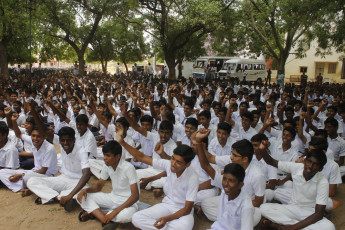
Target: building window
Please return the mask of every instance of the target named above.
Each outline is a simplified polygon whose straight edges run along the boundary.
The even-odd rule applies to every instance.
[[[328,74],[335,74],[336,73],[336,69],[337,63],[328,63]]]
[[[304,73],[302,72],[307,73],[307,71],[308,67],[301,67],[300,65],[300,73]]]

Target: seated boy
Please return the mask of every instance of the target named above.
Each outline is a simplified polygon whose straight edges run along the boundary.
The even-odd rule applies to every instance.
[[[198,190],[198,176],[190,166],[192,161],[195,156],[193,149],[186,145],[181,145],[174,149],[173,154],[170,160],[151,158],[145,155],[136,149],[127,144],[121,137],[120,132],[118,134],[118,141],[134,157],[140,161],[152,166],[155,169],[164,170],[167,175],[167,181],[164,186],[164,191],[166,195],[162,203],[155,205],[152,207],[138,212],[133,215],[132,222],[135,227],[146,230],[151,229],[160,229],[164,227],[167,229],[180,229],[189,230],[193,228],[194,222],[193,213],[192,213],[194,202],[196,198]]]
[[[231,125],[225,122],[222,122],[218,124],[216,133],[216,137],[212,139],[208,146],[208,150],[211,154],[219,156],[230,155],[231,151],[231,147],[233,143],[233,140],[229,139],[232,128]]]
[[[268,203],[261,205],[260,209],[263,216],[269,220],[263,220],[263,226],[272,227],[276,229],[286,228],[299,229],[307,228],[308,229],[324,229],[331,230],[335,229],[334,224],[330,221],[323,217],[325,210],[329,194],[329,185],[327,180],[321,172],[327,161],[326,155],[318,150],[313,150],[309,151],[304,162],[305,163],[299,163],[279,161],[275,160],[267,153],[268,141],[263,141],[259,148],[263,157],[267,164],[271,165],[281,170],[291,174],[293,181],[293,187],[292,196],[289,204],[278,204]]]
[[[122,152],[121,145],[115,141],[109,141],[104,146],[102,150],[104,155],[104,159],[105,165],[102,170],[101,177],[96,184],[88,188],[83,189],[78,195],[77,201],[84,210],[80,212],[78,217],[80,221],[85,221],[96,218],[101,221],[103,226],[107,229],[115,229],[118,223],[126,223],[131,221],[133,215],[138,209],[136,202],[139,200],[139,195],[138,180],[134,166],[121,158]],[[111,193],[106,193],[100,192],[104,186],[109,176],[111,180],[113,189]],[[122,137],[118,138],[122,141]]]
[[[15,169],[19,168],[19,160],[18,151],[14,146],[12,141],[8,139],[9,129],[7,125],[4,121],[0,121],[0,169],[5,169],[3,168],[11,169]]]
[[[201,166],[211,177],[216,185],[222,189],[222,191],[219,200],[217,212],[217,219],[211,227],[211,229],[217,230],[219,229],[236,230],[240,229],[245,230],[253,229],[253,223],[254,209],[251,199],[245,191],[241,190],[244,184],[243,182],[245,177],[245,170],[239,164],[231,163],[225,166],[223,177],[219,171],[214,170],[205,157],[204,148],[202,144],[202,139],[206,137],[209,131],[200,131],[202,132],[194,133],[192,139],[193,145],[197,146],[197,151],[200,161]]]

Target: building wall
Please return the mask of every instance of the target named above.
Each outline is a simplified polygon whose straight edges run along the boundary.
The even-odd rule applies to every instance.
[[[342,65],[342,60],[340,60],[341,53],[337,53],[333,50],[332,55],[326,55],[324,58],[320,56],[315,56],[316,50],[316,43],[314,42],[311,47],[306,53],[306,57],[301,59],[296,58],[294,54],[290,54],[285,66],[285,78],[288,83],[291,75],[302,75],[301,67],[307,67],[306,75],[308,75],[308,81],[315,81],[316,76],[321,72],[324,82],[330,82],[345,83],[345,79],[341,79]],[[333,68],[335,64],[336,66],[335,70],[333,73],[334,68]],[[294,51],[290,52],[293,53]]]

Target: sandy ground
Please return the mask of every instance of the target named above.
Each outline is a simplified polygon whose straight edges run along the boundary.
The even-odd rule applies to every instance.
[[[2,208],[0,218],[0,230],[22,230],[33,229],[37,230],[66,229],[81,229],[85,230],[90,229],[95,230],[102,229],[100,223],[96,220],[90,220],[87,222],[79,222],[77,216],[80,210],[79,206],[75,211],[68,213],[57,203],[44,205],[37,205],[34,203],[35,195],[22,198],[20,193],[14,193],[5,188],[0,188],[0,204]],[[345,220],[344,216],[345,210],[345,186],[343,183],[338,190],[338,194],[335,198],[341,202],[340,206],[330,214],[327,216],[335,225],[337,230],[345,230]],[[152,205],[160,202],[162,198],[154,198],[152,192],[142,190],[140,196],[140,200]],[[195,218],[194,230],[208,229],[212,223],[203,216],[199,218]],[[123,224],[118,227],[118,229],[127,230],[135,229],[132,224]],[[110,192],[112,186],[108,181],[104,189],[105,192]],[[95,183],[96,179],[92,178],[90,184]]]

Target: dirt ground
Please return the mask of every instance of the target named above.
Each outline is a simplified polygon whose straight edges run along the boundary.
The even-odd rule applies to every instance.
[[[31,229],[38,230],[73,229],[77,230],[81,229],[86,230],[90,229],[95,230],[102,229],[100,223],[96,220],[90,220],[87,222],[79,222],[77,216],[80,210],[79,206],[75,211],[68,213],[57,203],[44,205],[37,205],[33,202],[37,196],[33,195],[22,198],[20,193],[14,193],[5,188],[0,188],[0,204],[2,208],[0,218],[0,230],[29,230]],[[340,206],[327,217],[335,224],[337,230],[345,230],[345,220],[344,216],[345,210],[345,185],[343,184],[338,187],[338,195],[334,198],[342,202]],[[140,201],[153,205],[160,202],[162,198],[154,198],[152,192],[142,190],[140,196]],[[203,216],[200,218],[195,218],[194,230],[199,230],[208,229],[212,223]],[[123,230],[128,230],[135,229],[132,224],[122,224],[117,228]],[[111,189],[111,182],[107,182],[104,191],[109,193]],[[90,184],[95,183],[96,179],[92,178]]]

